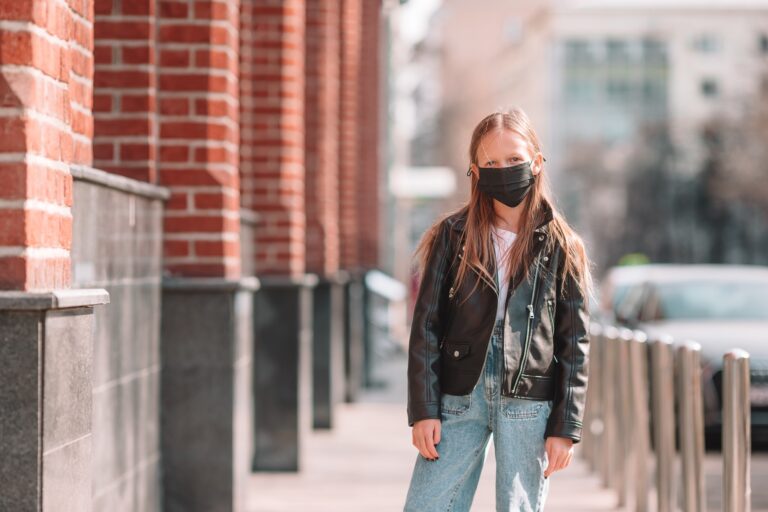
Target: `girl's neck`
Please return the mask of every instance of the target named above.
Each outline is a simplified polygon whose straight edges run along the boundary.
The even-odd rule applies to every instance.
[[[497,228],[502,229],[516,233],[519,231],[520,220],[522,209],[522,204],[515,207],[510,207],[494,200],[496,214],[495,225]]]

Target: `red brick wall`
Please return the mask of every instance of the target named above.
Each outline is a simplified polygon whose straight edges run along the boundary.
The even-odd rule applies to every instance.
[[[244,0],[242,4],[241,24],[242,136],[241,169],[243,206],[261,214],[255,237],[255,269],[258,274],[299,275],[305,273],[305,236],[304,83],[304,66],[305,4],[300,0],[287,0],[280,2],[261,0]]]
[[[290,275],[375,265],[378,251],[378,0],[347,0],[287,1],[248,0],[238,1],[209,0],[0,0],[0,124],[0,289],[46,289],[70,286],[70,265],[72,180],[68,168],[77,162],[169,187],[172,193],[165,212],[164,249],[167,275],[239,277],[239,206],[259,212],[255,260],[256,273]],[[96,34],[94,91],[94,26]]]
[[[338,141],[339,147],[339,218],[340,240],[340,260],[343,268],[353,270],[361,266],[359,239],[360,234],[358,186],[359,174],[368,171],[360,167],[359,139],[360,101],[361,60],[362,0],[341,0],[342,7],[341,11],[340,80],[339,129]]]
[[[305,129],[306,202],[307,232],[306,238],[307,254],[307,271],[323,275],[333,273],[339,269],[338,192],[338,163],[339,55],[340,0],[319,0],[307,3],[306,20],[306,46]]]
[[[379,141],[380,133],[380,113],[383,107],[379,91],[381,62],[379,58],[381,30],[380,2],[376,0],[368,0],[363,3],[362,16],[361,53],[364,57],[361,61],[359,86],[360,102],[359,134],[360,162],[358,177],[358,192],[360,200],[358,204],[359,256],[361,266],[368,268],[379,267],[380,206],[379,189],[381,158]]]
[[[195,277],[215,277],[238,278],[240,274],[238,146],[239,142],[238,63],[239,23],[239,5],[238,1],[158,0],[158,67],[159,175],[161,184],[170,188],[172,196],[166,205],[164,228],[165,269],[168,274]]]
[[[92,155],[91,139],[93,130],[91,109],[93,66],[92,4],[90,0],[0,0],[0,136],[0,280],[0,289],[39,290],[70,287],[71,281],[70,249],[72,234],[72,179],[68,169],[71,163],[91,164]]]
[[[155,21],[156,0],[95,0],[95,40],[94,111],[95,125],[94,148],[94,167],[135,179],[153,183],[157,182],[156,153],[157,142],[155,44],[156,25]],[[164,63],[175,62],[175,54],[163,55]]]

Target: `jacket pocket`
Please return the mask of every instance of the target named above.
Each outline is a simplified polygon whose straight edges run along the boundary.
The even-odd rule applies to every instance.
[[[470,344],[467,342],[444,342],[443,347],[444,351],[450,360],[459,360],[467,356],[470,352]]]

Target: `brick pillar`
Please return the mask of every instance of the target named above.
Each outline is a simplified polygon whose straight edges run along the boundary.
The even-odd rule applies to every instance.
[[[235,0],[157,0],[157,26],[158,170],[160,183],[170,189],[171,195],[164,213],[164,247],[165,269],[162,324],[161,443],[163,462],[163,510],[169,512],[244,511],[251,458],[252,430],[252,302],[257,281],[241,277],[240,242],[239,123],[239,2]]]
[[[157,182],[156,153],[157,142],[155,45],[156,35],[156,0],[95,0],[95,51],[94,106],[95,129],[94,142],[94,164],[97,168],[139,180],[153,183]],[[175,65],[188,66],[188,52],[182,51],[178,60],[176,53],[170,52],[162,63],[171,66]]]
[[[357,196],[360,200],[358,204],[358,239],[360,264],[365,268],[375,268],[379,266],[380,203],[379,188],[381,158],[379,137],[380,129],[380,114],[382,110],[380,90],[380,79],[381,61],[379,57],[381,30],[381,10],[380,1],[363,1],[362,14],[361,54],[365,57],[360,62],[359,97],[359,148],[359,164]]]
[[[90,1],[84,0],[73,2],[18,0],[0,0],[0,169],[0,289],[39,290],[69,287],[71,280],[70,252],[72,233],[72,180],[68,166],[73,163],[90,164],[92,157],[91,139],[93,130],[91,110],[92,84],[92,25]]]
[[[339,269],[338,190],[338,178],[339,40],[339,16],[340,0],[318,0],[307,4],[306,40],[305,134],[306,206],[307,224],[306,228],[307,270],[323,275],[335,273]]]
[[[172,196],[166,206],[164,248],[166,273],[173,276],[240,278],[238,145],[239,141],[238,110],[238,3],[230,1],[159,0],[158,64],[159,131],[159,171],[161,184],[170,188]]]
[[[93,75],[92,6],[90,0],[0,0],[0,359],[3,363],[0,379],[0,510],[28,511],[67,510],[90,511],[92,477],[91,352],[93,345],[93,306],[109,301],[105,290],[72,290],[71,285],[72,201],[71,164],[90,165],[92,157],[92,79]]]
[[[307,3],[305,52],[306,56],[305,117],[306,219],[307,270],[319,275],[318,285],[314,288],[313,303],[313,347],[312,352],[313,370],[312,374],[313,424],[314,428],[332,428],[336,403],[343,401],[343,384],[344,374],[343,355],[344,285],[346,276],[339,271],[338,188],[339,72],[340,0],[319,0]]]
[[[360,245],[359,192],[360,174],[368,171],[360,166],[360,83],[366,79],[361,74],[361,59],[369,57],[362,55],[361,41],[363,0],[341,0],[340,25],[340,89],[338,146],[339,150],[339,175],[338,179],[339,201],[339,222],[340,266],[350,273],[345,288],[344,350],[345,370],[345,399],[354,402],[363,383],[364,336],[363,281],[360,257]]]
[[[242,57],[241,76],[243,90],[242,191],[244,207],[260,213],[260,225],[256,228],[255,267],[258,274],[301,276],[306,270],[304,189],[305,169],[304,146],[304,2],[300,0],[288,0],[278,3],[265,0],[243,0]]]
[[[317,275],[306,274],[305,145],[304,129],[305,73],[305,2],[301,0],[278,2],[267,0],[243,0],[241,19],[241,70],[243,153],[241,158],[243,207],[258,212],[260,221],[255,230],[255,268],[262,286],[254,301],[254,344],[255,442],[253,468],[259,470],[295,470],[299,468],[303,441],[311,425],[311,396],[310,392],[312,336],[312,290],[317,283]]]
[[[360,245],[359,241],[360,231],[358,215],[359,211],[359,199],[358,194],[359,174],[368,171],[360,167],[359,144],[360,99],[359,95],[360,83],[365,78],[361,76],[361,62],[362,0],[341,0],[342,6],[341,12],[340,81],[339,136],[339,226],[340,230],[341,266],[346,269],[357,270],[360,264]]]

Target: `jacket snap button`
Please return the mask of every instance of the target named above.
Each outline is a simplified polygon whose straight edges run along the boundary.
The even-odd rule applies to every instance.
[[[547,262],[549,260],[548,256],[544,256],[543,259],[544,262]]]
[[[544,236],[542,235],[540,235],[539,238],[540,242],[542,240],[544,240]]]
[[[458,357],[460,353],[458,350],[455,350],[453,353],[454,357]]]

